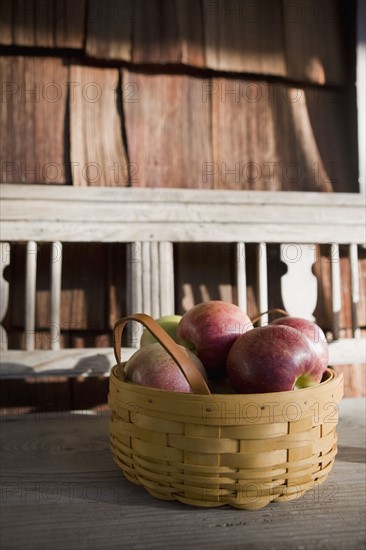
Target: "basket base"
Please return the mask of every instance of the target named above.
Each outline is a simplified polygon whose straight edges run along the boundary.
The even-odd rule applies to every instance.
[[[342,395],[342,378],[329,369],[326,379],[316,387],[290,392],[279,392],[275,394],[223,395],[199,396],[161,391],[130,384],[118,379],[111,371],[109,402],[112,410],[110,422],[110,447],[116,463],[130,482],[142,486],[152,497],[170,502],[175,500],[187,505],[204,508],[231,506],[235,508],[253,510],[262,508],[272,502],[288,502],[299,498],[325,481],[332,468],[337,450],[338,403]]]
[[[244,499],[241,502],[240,499],[234,499],[222,497],[218,500],[208,500],[196,499],[176,494],[172,497],[155,491],[146,487],[144,488],[151,496],[160,500],[170,501],[177,501],[183,504],[195,507],[204,508],[208,508],[229,506],[236,509],[247,510],[254,510],[263,508],[272,502],[277,503],[284,503],[297,500],[304,496],[307,492],[324,483],[328,477],[328,474],[319,479],[302,487],[298,486],[292,490],[291,486],[285,495],[276,496],[275,494],[269,494],[259,497]],[[128,480],[130,478],[126,476]]]

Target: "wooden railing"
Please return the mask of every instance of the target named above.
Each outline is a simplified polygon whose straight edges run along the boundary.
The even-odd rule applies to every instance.
[[[317,284],[311,269],[315,261],[315,244],[328,244],[330,248],[332,301],[334,332],[331,347],[331,364],[360,363],[365,362],[365,343],[357,316],[359,288],[358,250],[365,244],[365,196],[353,194],[328,194],[285,192],[261,192],[166,189],[146,189],[25,185],[2,185],[1,257],[2,273],[11,261],[11,242],[25,242],[27,247],[25,282],[25,350],[7,350],[6,330],[1,326],[2,376],[22,376],[26,373],[65,372],[76,374],[101,371],[106,373],[113,360],[111,349],[60,349],[61,283],[63,242],[125,242],[128,247],[127,295],[129,312],[143,311],[156,317],[174,312],[174,265],[173,242],[236,243],[237,302],[240,307],[246,310],[246,246],[254,244],[257,248],[256,269],[258,280],[258,306],[261,312],[268,310],[268,284],[267,243],[281,243],[281,259],[287,266],[287,272],[281,279],[282,300],[289,314],[312,318],[317,300]],[[50,350],[35,350],[35,328],[37,245],[41,242],[52,243],[51,263]],[[350,264],[350,292],[352,299],[352,338],[338,340],[338,318],[342,308],[339,245],[348,245]],[[8,283],[2,276],[0,322],[4,319],[8,306]],[[264,315],[260,322],[264,325],[268,319]],[[134,350],[126,349],[125,358]]]

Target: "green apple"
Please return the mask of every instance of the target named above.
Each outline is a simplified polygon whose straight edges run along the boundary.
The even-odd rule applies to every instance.
[[[195,345],[182,339],[177,336],[177,328],[180,321],[182,317],[181,315],[166,315],[155,320],[168,334],[174,341],[183,346],[189,349],[193,349]],[[140,347],[144,347],[150,344],[158,342],[155,338],[150,332],[149,330],[145,329],[141,337],[140,343]]]

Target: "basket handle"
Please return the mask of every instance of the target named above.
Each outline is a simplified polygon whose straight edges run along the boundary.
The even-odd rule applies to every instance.
[[[130,321],[136,321],[142,324],[149,331],[171,356],[178,366],[187,380],[194,394],[199,394],[210,395],[211,393],[203,377],[195,365],[184,351],[165,331],[153,318],[146,314],[142,313],[137,313],[120,319],[115,323],[113,331],[113,341],[115,357],[118,365],[123,373],[123,368],[121,360],[121,354],[122,334],[126,324]]]
[[[279,308],[273,308],[259,314],[251,320],[253,325],[264,315],[267,314],[271,314],[276,313],[280,314],[284,316],[289,316],[289,314],[286,310]]]

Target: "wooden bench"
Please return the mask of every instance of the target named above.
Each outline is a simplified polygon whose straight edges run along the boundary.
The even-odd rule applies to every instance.
[[[127,295],[129,312],[143,311],[156,317],[174,312],[174,243],[235,243],[237,257],[236,268],[238,305],[246,309],[246,246],[253,243],[257,249],[258,303],[260,311],[268,310],[268,290],[267,245],[275,242],[281,244],[281,258],[288,268],[281,282],[283,304],[290,314],[312,318],[318,296],[317,282],[312,272],[316,251],[315,244],[328,244],[331,251],[332,308],[334,324],[333,341],[330,345],[330,365],[365,363],[365,343],[357,316],[359,289],[358,252],[365,242],[365,196],[353,194],[326,194],[291,192],[268,192],[174,189],[144,189],[2,184],[1,188],[2,210],[1,235],[1,299],[0,322],[4,319],[8,306],[8,283],[4,274],[12,259],[12,243],[26,242],[25,305],[25,350],[8,349],[6,330],[1,326],[1,377],[6,378],[21,378],[25,376],[64,375],[70,376],[107,375],[114,361],[112,348],[60,349],[59,329],[60,325],[62,257],[63,244],[71,242],[128,243]],[[52,243],[51,267],[50,350],[35,349],[35,324],[37,243]],[[339,246],[346,244],[350,260],[349,288],[352,299],[352,338],[339,339],[337,332],[339,316],[342,307]],[[124,357],[129,357],[139,339],[133,338],[124,351]],[[262,316],[261,323],[267,323],[268,317]]]

